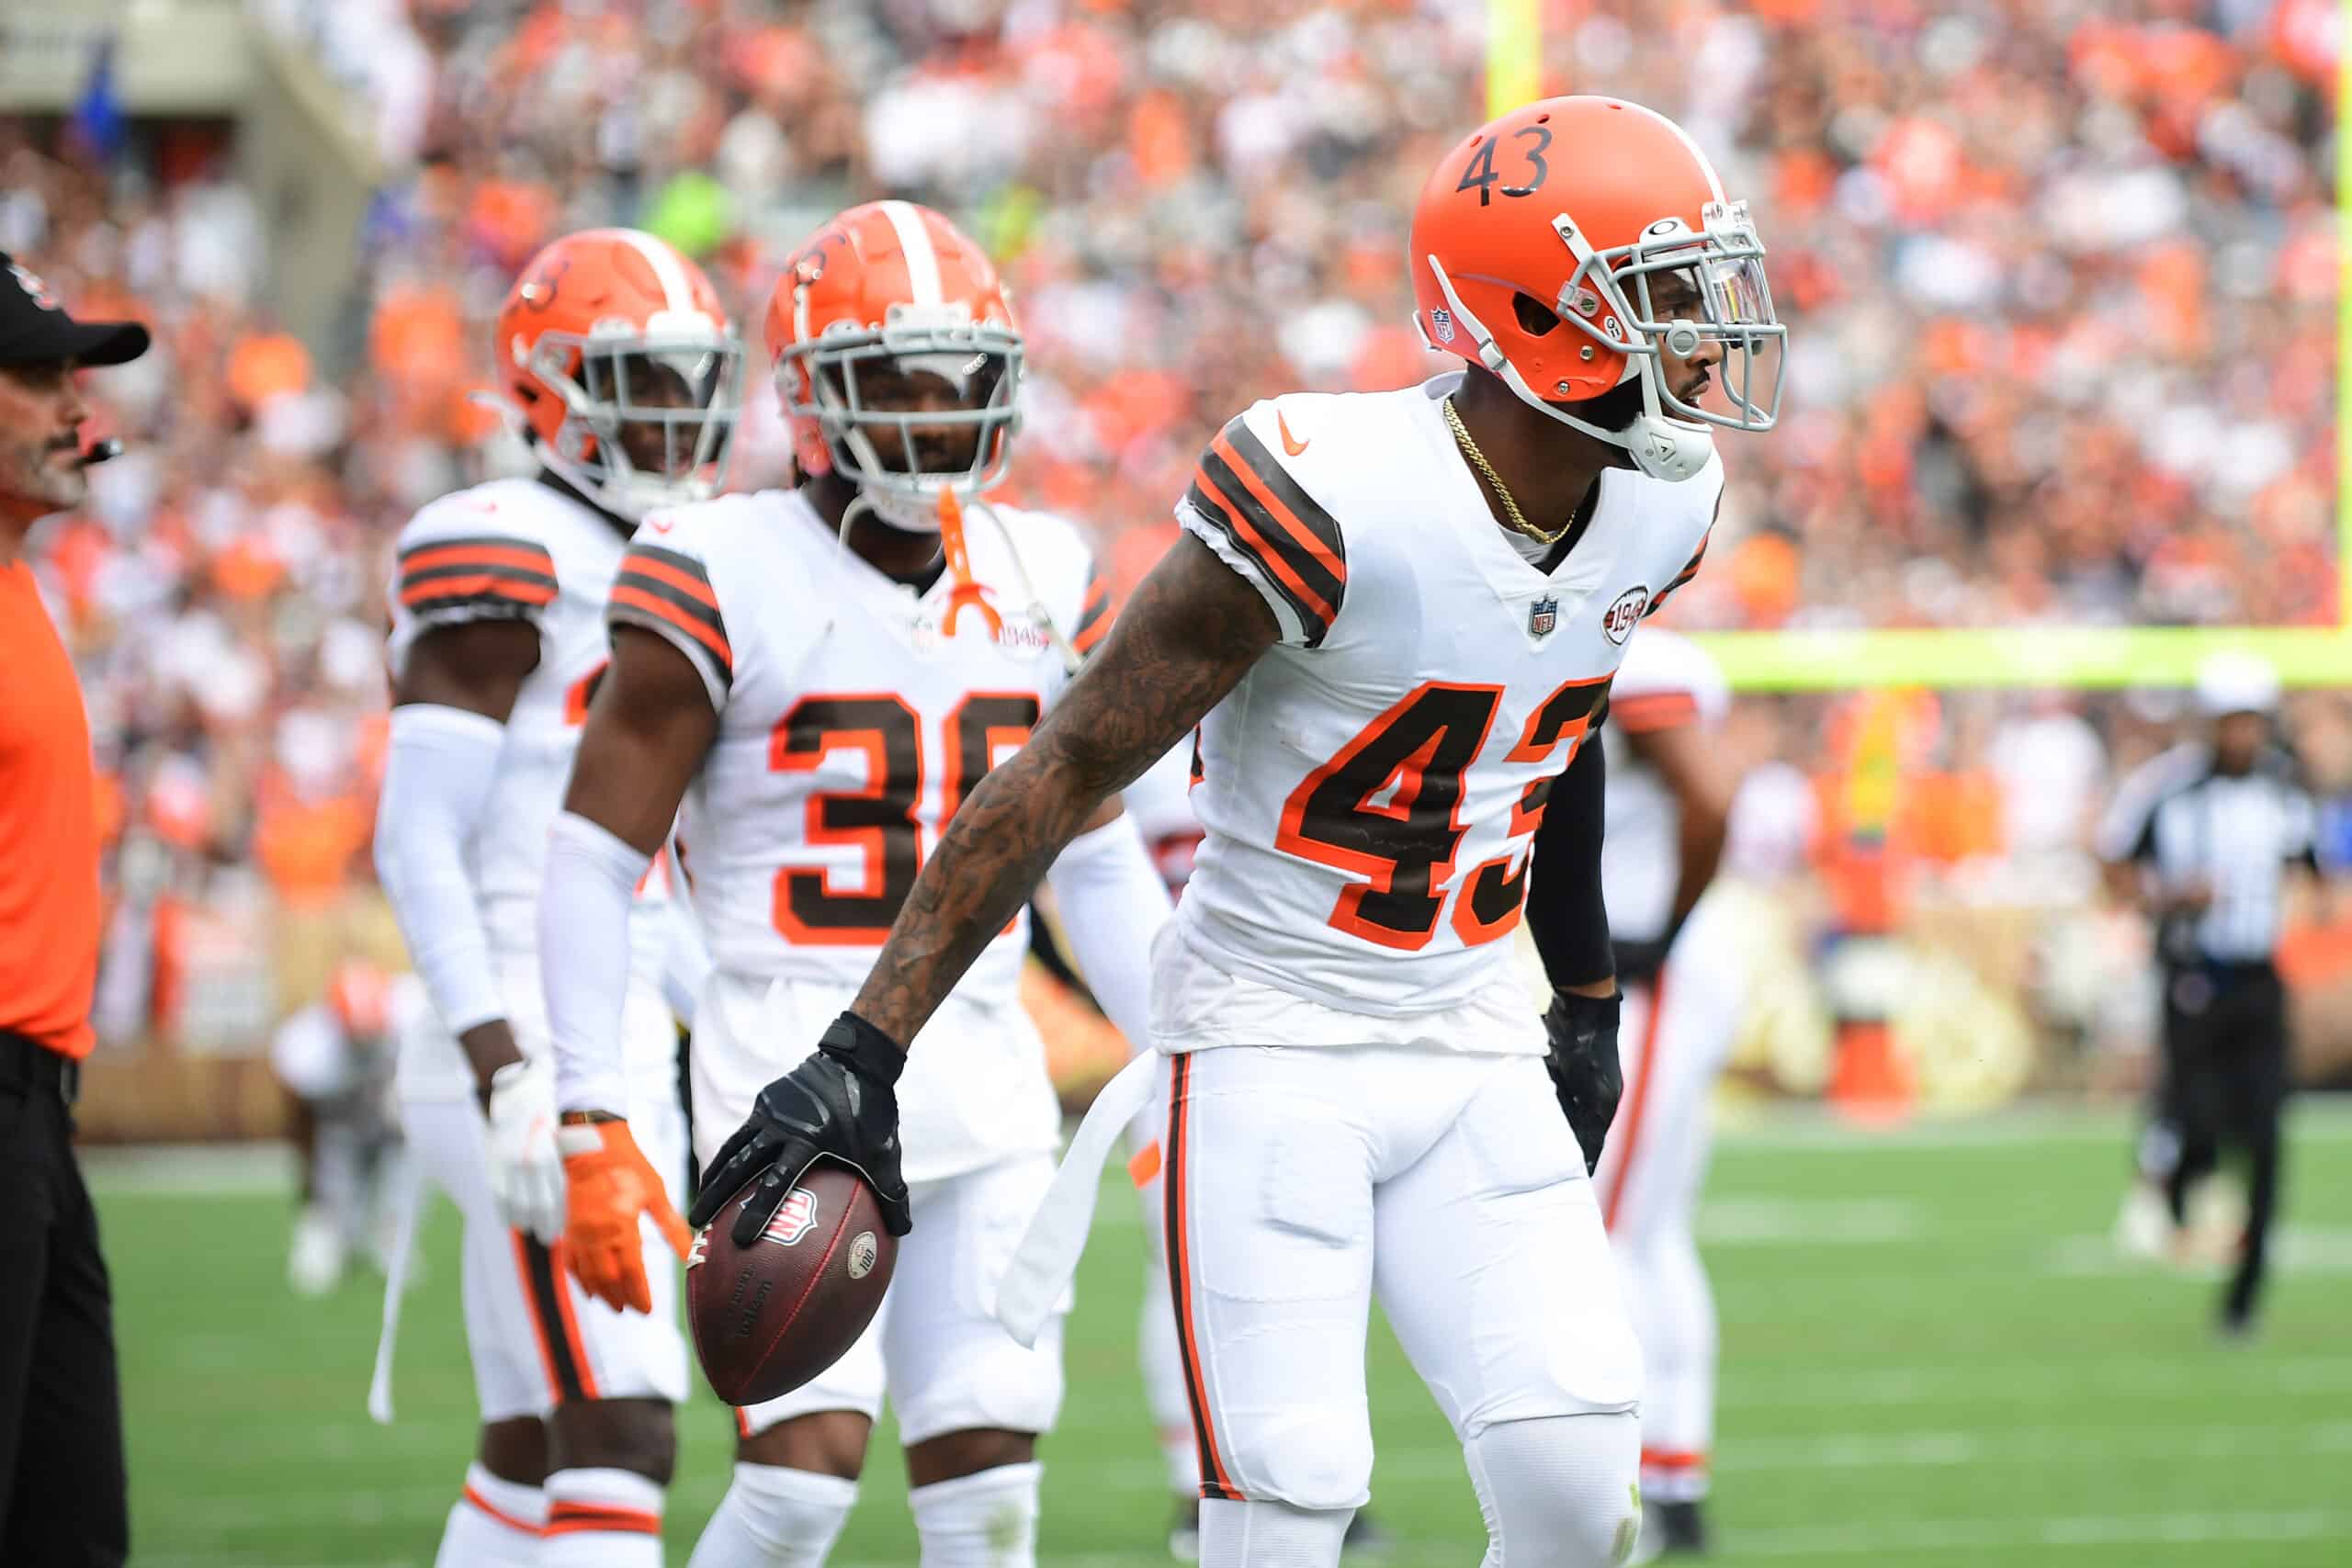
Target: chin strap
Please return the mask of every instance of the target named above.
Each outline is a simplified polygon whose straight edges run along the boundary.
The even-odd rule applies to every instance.
[[[971,576],[961,502],[953,489],[941,489],[938,498],[938,515],[944,553],[953,581],[942,623],[942,634],[953,639],[961,612],[967,605],[978,609],[993,636],[1002,633],[1002,616],[987,602],[986,590]]]
[[[1701,425],[1649,412],[1637,415],[1623,432],[1611,432],[1569,413],[1537,395],[1495,342],[1492,334],[1461,299],[1442,265],[1432,254],[1429,265],[1457,321],[1470,334],[1481,364],[1500,379],[1526,404],[1592,438],[1627,451],[1638,471],[1650,478],[1678,482],[1692,478],[1704,468],[1713,451],[1712,435]],[[1657,398],[1645,388],[1646,400],[1654,405]],[[1636,367],[1636,374],[1647,377],[1651,372]]]
[[[975,579],[969,566],[967,537],[962,499],[953,490],[942,490],[935,503],[938,530],[952,584],[941,627],[944,636],[953,638],[962,608],[977,608],[993,636],[1002,631],[1002,615],[988,601],[989,589]],[[1040,598],[1012,535],[994,507],[980,496],[973,497],[973,505],[997,531],[1026,603],[1027,613],[1044,630],[1061,658],[1067,674],[1076,675],[1083,659]],[[869,493],[861,489],[844,511],[833,558],[836,572],[847,550],[850,530],[861,512],[903,530],[905,524],[878,506]],[[825,628],[830,631],[834,622],[829,617]]]

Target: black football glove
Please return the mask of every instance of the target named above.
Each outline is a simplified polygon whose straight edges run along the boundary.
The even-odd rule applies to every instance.
[[[746,1122],[726,1141],[707,1170],[687,1220],[696,1229],[707,1225],[735,1194],[755,1179],[759,1184],[734,1223],[732,1239],[739,1247],[752,1246],[799,1177],[815,1158],[828,1156],[854,1171],[875,1190],[889,1234],[903,1237],[911,1228],[909,1194],[902,1179],[894,1084],[904,1066],[905,1055],[893,1041],[854,1013],[843,1012],[826,1031],[816,1052],[761,1092]]]
[[[1544,1020],[1552,1045],[1545,1060],[1560,1104],[1588,1165],[1589,1176],[1596,1169],[1623,1089],[1617,1041],[1622,995],[1600,998],[1557,991]]]

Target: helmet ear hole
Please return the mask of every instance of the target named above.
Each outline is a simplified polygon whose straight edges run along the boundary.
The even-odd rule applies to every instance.
[[[1532,296],[1522,291],[1513,295],[1513,308],[1519,326],[1532,337],[1542,337],[1561,325],[1561,319],[1556,313]]]

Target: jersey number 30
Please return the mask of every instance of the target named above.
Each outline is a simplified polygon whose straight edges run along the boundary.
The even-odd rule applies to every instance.
[[[1286,801],[1275,843],[1283,852],[1367,878],[1344,889],[1328,919],[1330,926],[1386,948],[1417,952],[1431,941],[1449,895],[1464,827],[1460,815],[1464,773],[1484,749],[1504,691],[1500,686],[1430,682],[1407,695],[1298,785]],[[1565,683],[1535,709],[1506,761],[1545,764],[1564,743],[1567,753],[1515,803],[1510,821],[1512,851],[1475,866],[1453,902],[1453,925],[1465,945],[1496,941],[1517,926],[1525,889],[1526,852],[1542,817],[1551,780],[1574,759],[1611,677]]]
[[[881,944],[918,875],[922,858],[921,820],[926,770],[922,726],[913,708],[894,694],[807,696],[787,712],[771,734],[768,765],[776,772],[814,770],[832,752],[848,750],[865,752],[867,782],[860,790],[815,793],[808,798],[805,838],[812,845],[849,844],[863,850],[864,870],[855,888],[838,888],[827,870],[788,866],[777,872],[773,915],[777,931],[796,945],[866,946]],[[1041,702],[1031,693],[972,693],[955,707],[943,728],[946,783],[939,818],[942,828],[989,768],[998,750],[1019,746],[1040,718]]]

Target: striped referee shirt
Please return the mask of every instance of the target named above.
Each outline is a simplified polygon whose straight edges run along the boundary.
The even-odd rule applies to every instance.
[[[2238,776],[2218,773],[2211,746],[2193,742],[2177,747],[2146,763],[2125,780],[2098,830],[2097,848],[2102,861],[2137,864],[2166,890],[2179,890],[2202,880],[2212,887],[2212,902],[2203,912],[2168,918],[2159,934],[2159,950],[2167,962],[2256,963],[2271,961],[2279,937],[2284,874],[2290,863],[2317,870],[2313,851],[2314,808],[2290,757],[2275,748],[2266,750],[2248,772]]]

